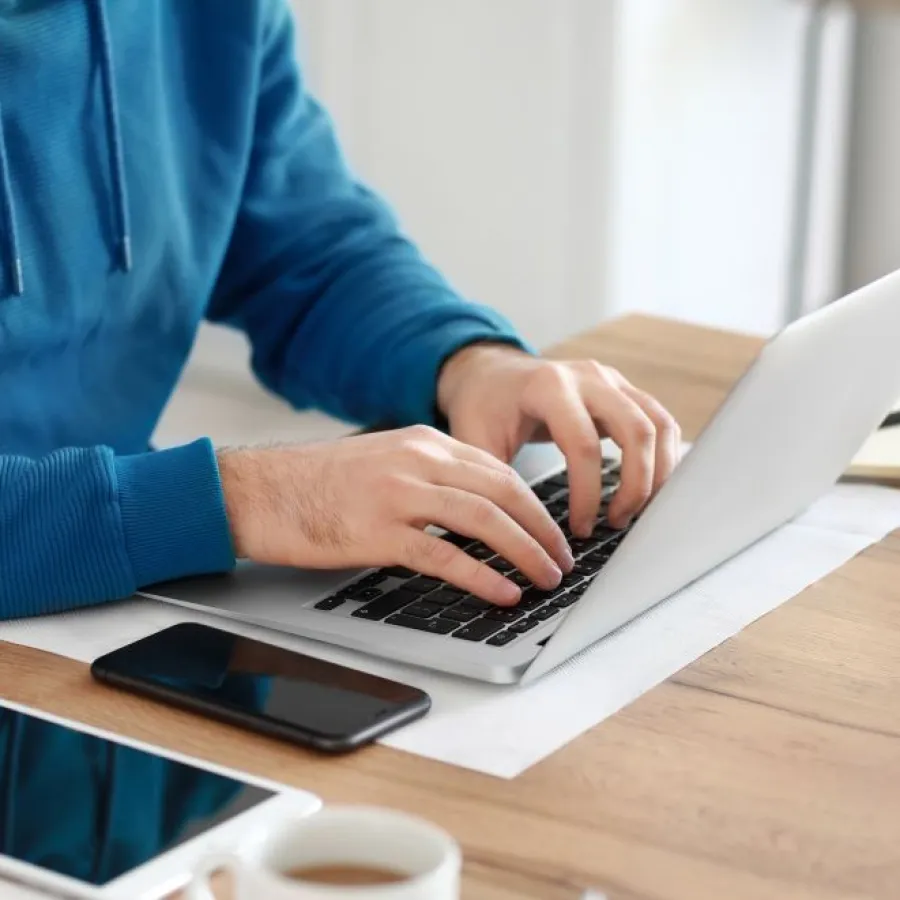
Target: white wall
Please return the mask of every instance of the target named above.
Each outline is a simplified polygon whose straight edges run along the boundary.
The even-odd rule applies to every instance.
[[[846,286],[848,290],[859,287],[900,267],[900,15],[877,14],[864,17],[859,25],[854,135],[851,159]]]
[[[777,0],[642,0],[627,4],[621,36],[617,109],[613,274],[609,310],[621,312],[636,308],[726,327],[768,332],[782,324],[786,300],[796,167],[803,37],[810,10],[808,4]],[[817,208],[812,250],[817,253],[816,291],[826,299],[839,272],[831,269],[839,237],[833,226],[844,211],[828,199],[843,196],[832,189],[842,181],[843,155],[833,147],[845,127],[846,109],[834,102],[823,105],[821,153],[817,157]],[[838,9],[829,18],[824,70],[829,97],[848,76],[848,17]]]

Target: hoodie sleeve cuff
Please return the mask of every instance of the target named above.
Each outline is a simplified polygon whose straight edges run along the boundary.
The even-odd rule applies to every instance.
[[[222,572],[233,568],[235,560],[216,457],[211,440],[202,439],[185,446],[133,456],[120,457],[115,460],[119,504],[126,546],[137,587],[187,576]]]
[[[400,388],[399,404],[403,425],[422,423],[443,426],[437,407],[437,387],[441,370],[449,358],[466,347],[480,342],[505,344],[535,355],[536,350],[523,340],[502,316],[487,308],[477,307],[477,313],[444,323],[429,334],[419,335],[401,355],[407,357],[396,361],[405,374],[398,381]]]

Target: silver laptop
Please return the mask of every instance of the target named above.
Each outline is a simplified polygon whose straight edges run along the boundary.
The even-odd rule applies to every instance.
[[[231,574],[168,583],[145,591],[145,596],[401,661],[496,683],[527,682],[555,668],[796,516],[836,481],[900,394],[900,271],[791,325],[767,344],[663,488],[627,533],[616,532],[601,517],[590,540],[571,540],[578,565],[558,591],[543,593],[524,584],[523,602],[515,610],[497,610],[454,588],[400,569],[321,573],[242,564]],[[566,523],[567,493],[563,459],[552,446],[529,446],[516,464],[558,521]],[[449,538],[502,571],[509,568],[485,546],[453,534]],[[605,478],[614,483],[618,466],[610,458]],[[525,581],[514,570],[508,576]]]

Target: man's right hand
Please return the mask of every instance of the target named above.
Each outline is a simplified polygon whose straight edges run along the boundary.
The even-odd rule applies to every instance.
[[[351,437],[323,443],[220,451],[219,463],[228,516],[237,555],[263,563],[315,569],[355,568],[400,565],[455,585],[486,600],[505,606],[519,601],[520,589],[496,571],[424,529],[433,525],[482,541],[543,589],[554,588],[574,563],[563,533],[528,486],[512,468],[488,454],[422,425],[405,429]]]

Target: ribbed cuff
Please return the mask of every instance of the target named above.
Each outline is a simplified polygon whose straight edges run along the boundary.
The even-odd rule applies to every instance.
[[[202,439],[185,446],[133,456],[120,457],[115,460],[119,503],[127,550],[138,587],[181,577],[227,571],[234,566],[235,560],[214,447],[209,439]]]
[[[408,358],[397,361],[405,375],[400,384],[400,409],[406,421],[399,424],[425,423],[441,426],[437,405],[437,386],[441,368],[450,357],[465,347],[482,342],[507,344],[529,353],[537,352],[523,340],[503,317],[493,311],[478,307],[479,315],[446,322],[429,334],[419,335],[404,354]]]

